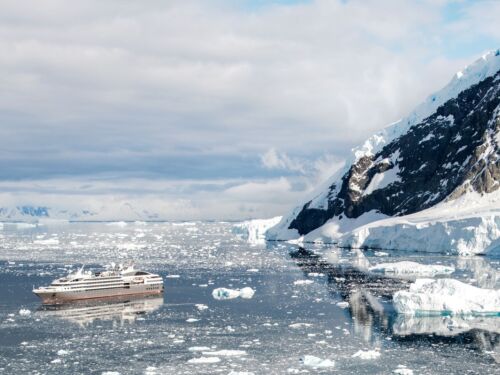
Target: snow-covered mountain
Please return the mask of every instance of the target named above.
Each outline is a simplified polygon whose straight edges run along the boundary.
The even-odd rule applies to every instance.
[[[0,207],[0,222],[18,221],[27,222],[36,222],[56,220],[75,221],[99,221],[128,220],[161,220],[160,215],[145,209],[140,209],[127,202],[115,205],[101,205],[98,210],[92,209],[71,209],[32,205],[24,205],[9,207]]]
[[[327,188],[283,218],[280,223],[267,232],[267,240],[283,240],[302,237],[306,241],[320,241],[337,242],[344,246],[391,248],[434,251],[455,251],[459,253],[481,253],[500,246],[500,49],[485,55],[462,71],[457,73],[448,85],[438,92],[430,96],[408,116],[369,138],[364,144],[354,150],[345,167],[332,177]]]

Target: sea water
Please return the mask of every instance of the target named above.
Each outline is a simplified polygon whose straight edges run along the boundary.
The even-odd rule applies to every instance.
[[[401,373],[426,374],[500,374],[500,319],[493,317],[406,317],[397,315],[391,307],[391,295],[397,290],[406,288],[411,279],[380,276],[365,272],[367,264],[408,260],[429,264],[441,264],[455,267],[453,277],[481,287],[498,288],[499,259],[484,257],[463,258],[401,252],[350,251],[329,246],[309,245],[300,246],[284,243],[250,244],[233,234],[231,223],[137,223],[75,223],[51,225],[4,224],[0,234],[0,373],[11,374],[379,374]],[[77,304],[54,308],[43,308],[39,300],[31,291],[34,286],[42,286],[84,265],[89,269],[132,260],[138,268],[158,273],[164,278],[165,292],[162,297]],[[236,290],[251,288],[255,293],[249,298],[215,299],[212,293],[217,288]]]

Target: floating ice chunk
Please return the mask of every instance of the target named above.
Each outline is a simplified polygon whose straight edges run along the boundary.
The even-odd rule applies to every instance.
[[[240,290],[240,297],[244,299],[251,299],[253,296],[255,292],[252,288],[248,287],[245,287]]]
[[[249,269],[247,269],[247,273],[248,272],[256,273],[259,272],[259,269],[253,268]]]
[[[166,278],[180,278],[180,275],[175,275],[171,274],[173,275],[167,275]]]
[[[57,351],[57,355],[60,356],[65,356],[71,353],[67,350],[61,349]]]
[[[351,356],[354,358],[355,358],[359,357],[361,359],[366,360],[370,360],[379,358],[381,354],[378,350],[368,350],[366,351],[360,350]]]
[[[324,359],[310,355],[305,355],[304,357],[300,358],[300,361],[306,366],[316,368],[321,368],[334,367],[335,363],[334,361],[328,359]]]
[[[120,373],[116,371],[106,371],[102,372],[102,375],[120,375]]]
[[[305,328],[310,327],[313,325],[309,323],[293,323],[288,326],[291,328]]]
[[[398,368],[394,370],[393,369],[393,374],[406,375],[413,375],[413,370],[406,368],[406,366],[400,365],[398,365]]]
[[[228,357],[243,356],[247,355],[246,351],[240,350],[236,350],[224,349],[226,350],[211,351],[203,352],[201,353],[205,356],[224,356]]]
[[[55,359],[50,362],[53,364],[58,364],[62,362],[63,361],[59,358],[57,358]]]
[[[208,307],[208,306],[204,304],[195,304],[195,306],[199,311],[203,311],[209,308]]]
[[[24,316],[29,316],[31,315],[31,311],[28,309],[20,309],[19,311],[19,315]]]
[[[252,372],[242,371],[232,371],[227,375],[254,375],[256,374]]]
[[[193,358],[187,361],[188,363],[195,364],[210,364],[217,363],[221,361],[219,357],[200,357],[198,358]]]
[[[396,275],[410,275],[429,276],[429,277],[437,275],[450,274],[455,272],[455,268],[451,266],[435,265],[426,265],[414,262],[408,261],[401,261],[403,262],[388,263],[384,263],[378,264],[374,266],[369,267],[369,270],[373,272],[380,273]]]
[[[197,352],[210,351],[211,349],[210,347],[202,346],[192,346],[194,347],[189,347],[188,350],[193,352]]]
[[[314,283],[314,281],[313,280],[309,280],[305,279],[307,280],[298,280],[294,281],[294,285],[308,285]]]
[[[389,254],[389,253],[381,251],[376,251],[375,250],[374,255],[378,257],[388,256]]]
[[[213,290],[212,295],[214,299],[219,300],[223,300],[234,299],[240,297],[246,299],[252,298],[255,292],[252,288],[248,287],[236,290],[232,289],[222,288],[217,288]]]
[[[399,291],[394,294],[393,301],[396,311],[401,314],[418,315],[468,314],[475,315],[497,315],[500,311],[500,290],[487,289],[483,289],[472,286],[453,279],[417,279],[410,287],[409,291]]]
[[[199,321],[199,319],[193,318],[188,318],[186,321],[186,322],[191,323],[193,323]]]
[[[337,306],[344,309],[348,307],[349,307],[349,302],[343,301],[336,303]]]

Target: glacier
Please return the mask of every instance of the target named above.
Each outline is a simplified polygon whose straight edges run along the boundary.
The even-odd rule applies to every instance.
[[[281,216],[277,216],[269,219],[257,219],[249,220],[239,223],[233,225],[232,233],[239,235],[250,243],[253,244],[265,243],[265,235],[268,229],[274,226],[279,223],[282,218]]]
[[[496,316],[500,314],[500,290],[489,289],[485,289],[473,286],[454,279],[417,279],[410,287],[408,291],[404,290],[396,292],[393,297],[393,302],[395,310],[400,314],[423,316],[430,315],[465,315]]]

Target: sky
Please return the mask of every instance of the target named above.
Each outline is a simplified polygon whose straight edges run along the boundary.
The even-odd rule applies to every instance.
[[[444,86],[455,73],[489,50],[500,48],[499,1],[437,0],[173,0],[167,1],[89,0],[84,2],[0,0],[0,144],[0,206],[37,205],[77,211],[87,209],[104,213],[102,218],[125,219],[137,210],[157,214],[158,218],[173,220],[217,219],[234,220],[281,215],[304,201],[342,165],[351,149],[372,133],[401,118],[433,92]]]

